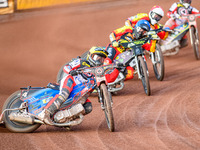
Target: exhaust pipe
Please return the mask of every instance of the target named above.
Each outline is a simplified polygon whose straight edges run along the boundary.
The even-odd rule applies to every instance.
[[[9,119],[12,121],[13,121],[29,124],[34,124],[34,117],[32,116],[26,115],[19,113],[13,112],[9,115]]]
[[[9,115],[9,119],[12,121],[14,121],[27,124],[31,124],[38,123],[43,124],[45,123],[41,121],[34,118],[36,117],[32,116],[20,113],[13,112]]]

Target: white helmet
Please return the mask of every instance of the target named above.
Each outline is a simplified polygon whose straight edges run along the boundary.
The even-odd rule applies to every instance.
[[[184,6],[186,7],[184,8],[189,8],[190,5],[192,0],[180,0],[180,3]]]
[[[160,6],[154,5],[156,6],[153,6],[149,13],[150,22],[153,26],[154,25],[157,23],[158,23],[158,20],[159,22],[164,15],[164,11]]]

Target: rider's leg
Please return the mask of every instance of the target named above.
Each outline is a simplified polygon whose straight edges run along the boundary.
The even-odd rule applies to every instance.
[[[125,81],[131,79],[133,79],[134,75],[134,69],[132,67],[128,66],[127,65],[125,72]]]
[[[180,42],[181,48],[182,48],[188,45],[188,39],[186,34],[185,37],[184,35]]]
[[[92,104],[90,100],[88,98],[85,103],[84,102],[83,106],[85,110],[85,115],[90,113],[92,110]]]
[[[45,107],[43,111],[39,114],[39,117],[47,124],[48,124],[52,125],[53,123],[50,117],[50,116],[54,114],[67,99],[70,93],[75,85],[75,83],[72,77],[72,76],[69,75],[67,76],[61,80],[60,91],[59,95],[58,95],[52,99],[51,100]]]

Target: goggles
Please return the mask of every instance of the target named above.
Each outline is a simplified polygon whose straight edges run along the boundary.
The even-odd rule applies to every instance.
[[[192,0],[183,0],[183,3],[189,3],[190,5],[191,1]]]
[[[101,63],[105,62],[104,61],[104,57],[102,57],[96,54],[93,55],[93,60],[95,61],[99,61]]]
[[[155,13],[153,13],[152,16],[152,18],[156,20],[156,21],[160,21],[162,18],[163,17]]]
[[[141,36],[146,36],[147,35],[147,31],[141,28],[140,27],[137,31],[137,33]]]

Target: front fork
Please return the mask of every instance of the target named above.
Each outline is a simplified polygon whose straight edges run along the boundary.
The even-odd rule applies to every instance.
[[[195,44],[199,45],[199,38],[198,29],[197,28],[193,26],[195,30],[194,29],[195,33],[195,39],[196,37],[195,41],[193,41],[191,40],[191,46],[192,44],[193,46],[193,42],[196,42],[194,44],[197,45]],[[191,27],[189,31],[190,35],[190,39],[191,38],[193,33],[192,32]]]
[[[141,79],[142,79],[142,77],[139,67],[138,61],[138,57],[136,56],[135,58],[136,62],[135,60],[137,69],[138,78]],[[147,72],[148,77],[149,75],[149,73],[146,60],[146,56],[144,55],[142,55],[143,60],[144,60]]]
[[[156,64],[155,57],[153,52],[150,52],[150,58],[152,62],[153,66],[154,65]]]
[[[101,105],[101,109],[104,110],[105,109],[103,100],[102,95],[100,89],[101,88],[97,88],[98,95],[98,99]],[[113,103],[111,94],[108,90],[109,94],[109,95],[111,99],[111,108]]]
[[[199,29],[195,28],[196,34],[196,41],[199,46],[199,37],[198,30]]]
[[[100,88],[97,88],[98,96],[99,101],[101,105],[102,110],[106,109],[105,108],[103,102],[102,96],[101,93]]]

